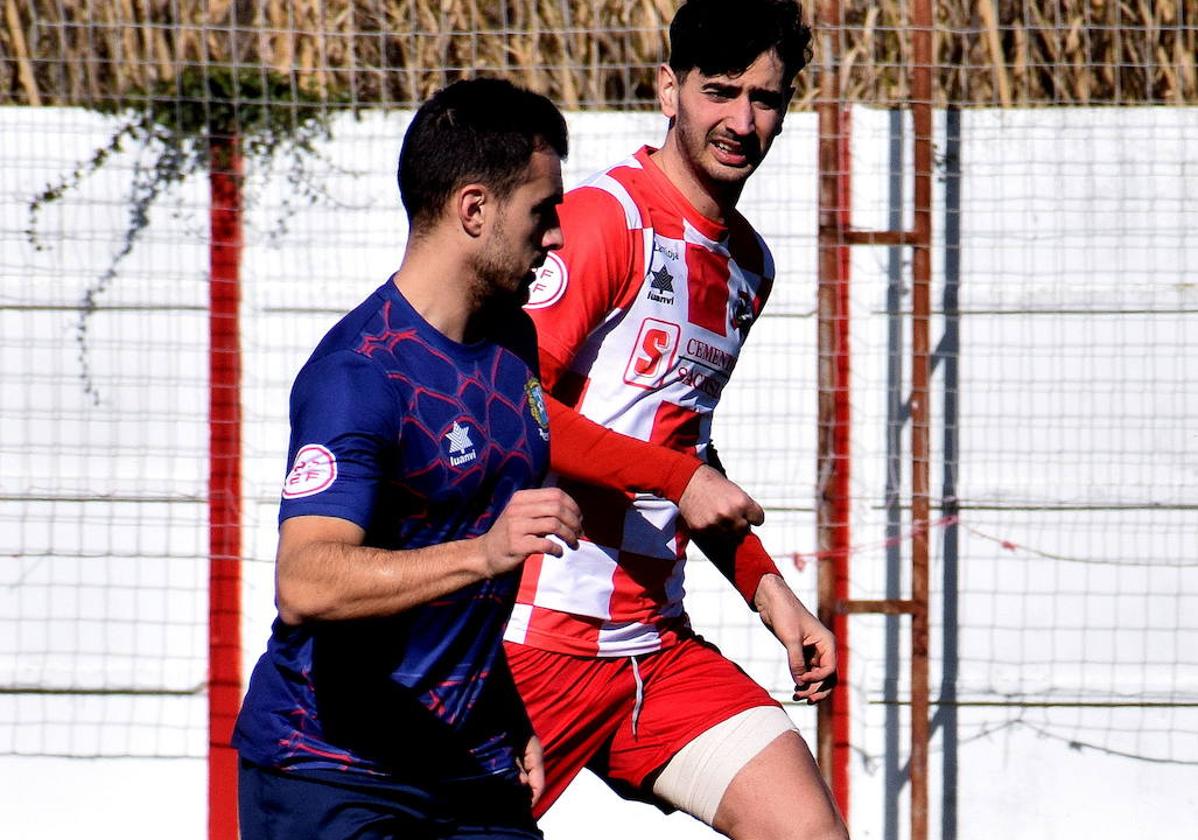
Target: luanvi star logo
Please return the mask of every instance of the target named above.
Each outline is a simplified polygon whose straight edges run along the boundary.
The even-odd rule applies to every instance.
[[[673,293],[673,288],[672,284],[673,278],[669,272],[667,267],[663,265],[657,272],[653,272],[652,276],[651,287],[659,291]]]
[[[647,295],[648,299],[665,304],[673,304],[674,298],[673,277],[666,266],[662,265],[660,269],[650,273],[650,287]]]
[[[455,467],[474,460],[477,456],[474,448],[474,444],[469,433],[469,429],[455,420],[452,429],[444,436],[449,445],[450,463]]]

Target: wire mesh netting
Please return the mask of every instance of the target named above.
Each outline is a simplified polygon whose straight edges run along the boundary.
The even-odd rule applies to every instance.
[[[566,186],[665,134],[652,91],[673,2],[120,2],[93,4],[33,1],[13,6],[0,33],[0,569],[0,756],[201,758],[208,750],[208,142],[220,133],[258,131],[263,145],[247,156],[241,284],[245,662],[259,655],[273,611],[272,560],[290,381],[323,332],[395,269],[407,234],[392,175],[411,107],[451,79],[481,73],[504,75],[549,94],[568,111],[572,139]],[[1198,766],[1198,377],[1191,363],[1198,326],[1198,155],[1190,139],[1198,129],[1198,2],[986,2],[936,5],[933,380],[933,747],[938,798],[980,799],[1012,764],[1036,767],[1031,783],[1135,771],[1163,790]],[[740,206],[772,246],[780,274],[716,419],[715,437],[731,473],[767,507],[763,538],[804,600],[815,603],[817,128],[815,79],[832,46],[850,121],[853,224],[875,230],[910,223],[911,129],[904,112],[911,37],[906,4],[845,3],[840,26],[821,30],[785,129]],[[906,449],[910,297],[904,249],[855,248],[852,260],[852,597],[899,597],[907,590],[910,482]],[[854,823],[896,837],[907,735],[907,632],[900,618],[862,617],[851,620]],[[700,557],[687,577],[694,624],[782,699],[790,693],[780,649]],[[791,710],[811,741],[815,716],[806,707]],[[985,811],[993,831],[1020,837],[1017,827]]]

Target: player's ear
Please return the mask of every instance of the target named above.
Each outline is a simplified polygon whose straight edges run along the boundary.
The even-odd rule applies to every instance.
[[[466,184],[454,194],[453,207],[457,221],[465,233],[472,237],[479,237],[482,233],[487,213],[490,209],[491,199],[489,192],[482,184]]]
[[[672,120],[677,114],[678,108],[678,93],[681,81],[667,63],[659,64],[657,79],[657,92],[660,109],[664,116]]]

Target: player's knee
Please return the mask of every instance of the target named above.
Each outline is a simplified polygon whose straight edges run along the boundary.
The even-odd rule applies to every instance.
[[[821,817],[814,826],[803,832],[802,837],[807,839],[816,838],[820,840],[849,840],[849,835],[846,826],[834,809],[828,809]],[[782,837],[793,838],[800,836],[792,832],[791,833],[775,835],[781,840]]]
[[[847,828],[834,810],[829,809],[824,814],[806,814],[804,819],[796,821],[785,814],[764,809],[737,814],[719,814],[713,828],[733,840],[850,840]]]
[[[713,825],[716,830],[733,840],[850,840],[847,828],[830,802],[828,807],[818,807],[796,815],[791,808],[785,806],[777,808],[763,807],[733,811],[720,810]]]

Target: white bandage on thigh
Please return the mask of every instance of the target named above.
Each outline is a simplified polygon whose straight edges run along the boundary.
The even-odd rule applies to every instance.
[[[688,743],[665,766],[653,786],[653,793],[673,806],[711,825],[724,793],[736,774],[752,759],[781,734],[797,728],[784,710],[775,706],[762,706],[745,710],[707,730]]]

